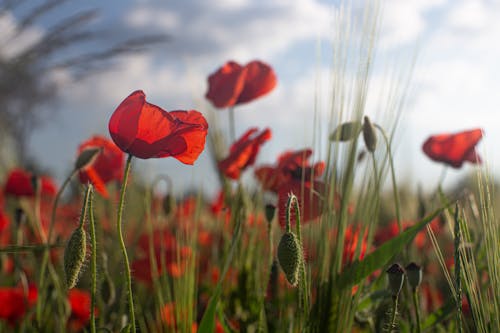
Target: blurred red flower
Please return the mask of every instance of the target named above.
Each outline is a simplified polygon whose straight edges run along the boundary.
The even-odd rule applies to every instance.
[[[441,162],[459,169],[466,160],[474,164],[481,163],[481,157],[475,152],[475,147],[481,139],[483,135],[483,131],[480,128],[452,134],[440,134],[429,137],[424,143],[422,148],[425,154],[434,161]]]
[[[74,331],[78,331],[82,329],[89,323],[90,319],[91,300],[90,293],[87,291],[74,288],[68,291],[68,299],[71,309],[71,315],[68,323],[70,330]],[[93,313],[97,313],[97,309],[95,308]]]
[[[235,105],[249,102],[268,93],[273,90],[277,83],[276,75],[273,69],[268,65],[255,59],[243,67],[234,61],[229,61],[208,77],[208,90],[206,94],[206,98],[211,101],[214,106],[218,108],[223,108],[230,107]]]
[[[315,165],[310,165],[308,160],[312,154],[312,149],[302,149],[304,150],[292,151],[287,151],[278,157],[278,161],[276,166],[263,165],[255,170],[255,174],[264,189],[277,193],[282,185],[288,184],[293,180],[303,180],[307,182],[311,180],[311,177],[316,178],[322,176],[325,167],[325,163],[321,161],[314,164]]]
[[[12,169],[7,177],[7,180],[4,186],[4,192],[6,195],[10,195],[18,197],[26,196],[27,197],[33,197],[35,194],[32,181],[34,175],[20,168]],[[50,197],[54,196],[57,192],[57,188],[54,182],[50,177],[46,176],[40,176],[41,188],[41,197]]]
[[[179,110],[168,112],[155,105],[148,103],[143,92],[139,90],[129,95],[117,108],[112,115],[109,122],[109,132],[114,142],[121,150],[134,156],[143,159],[152,158],[173,157],[185,164],[193,164],[203,150],[208,129],[208,125],[202,114],[195,110],[185,111]]]
[[[38,294],[37,288],[33,285],[29,285],[27,292],[21,287],[0,287],[0,318],[6,320],[10,325],[14,325],[23,318],[29,307],[33,306],[36,302]]]
[[[112,141],[102,136],[96,135],[81,144],[78,148],[78,156],[83,151],[90,148],[102,148],[93,162],[80,170],[79,175],[80,182],[83,184],[90,182],[94,185],[96,189],[103,197],[108,198],[109,195],[105,185],[109,182],[115,180],[120,181],[123,176],[124,154]]]
[[[258,153],[262,144],[272,138],[271,130],[268,128],[259,133],[257,128],[251,128],[246,132],[235,142],[231,146],[229,155],[223,160],[218,163],[219,169],[225,176],[235,180],[239,179],[241,172],[245,170],[248,167],[254,164]]]

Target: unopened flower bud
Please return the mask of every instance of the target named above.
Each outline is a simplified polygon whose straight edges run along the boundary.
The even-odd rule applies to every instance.
[[[386,271],[388,275],[389,289],[392,295],[393,296],[397,296],[401,290],[404,280],[404,271],[402,267],[398,264],[394,264]]]
[[[422,268],[418,265],[413,262],[409,263],[405,268],[407,276],[408,282],[413,290],[416,290],[420,284],[422,280]]]
[[[175,208],[175,199],[172,195],[168,194],[163,198],[162,207],[163,205],[163,210],[165,214],[167,216],[171,214]]]
[[[83,169],[94,162],[98,155],[102,150],[102,148],[98,147],[91,147],[93,148],[88,148],[82,151],[75,162],[74,169],[77,170]]]
[[[69,290],[76,285],[79,275],[84,262],[86,254],[86,234],[83,227],[78,227],[72,234],[69,240],[65,249],[64,256],[64,267],[66,279],[66,283]]]
[[[297,286],[299,279],[299,274],[300,266],[303,260],[302,247],[297,237],[294,233],[290,232],[285,232],[281,238],[280,242],[279,242],[277,254],[280,265],[285,274],[288,281],[292,286]]]
[[[365,144],[366,147],[368,151],[372,153],[375,151],[377,143],[377,138],[375,129],[369,118],[366,116],[364,117],[363,128],[363,136]]]
[[[336,128],[332,134],[331,134],[329,139],[332,141],[347,141],[355,139],[359,134],[362,126],[360,122],[356,121],[352,121],[354,122],[347,122],[340,125]]]
[[[270,204],[266,204],[265,209],[265,215],[268,223],[270,224],[274,218],[275,213],[276,209],[276,208],[274,205]]]

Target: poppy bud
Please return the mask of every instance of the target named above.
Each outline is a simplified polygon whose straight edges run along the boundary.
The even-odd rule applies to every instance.
[[[162,205],[164,213],[168,216],[174,210],[175,206],[175,200],[173,196],[169,194],[167,194],[163,199]]]
[[[94,162],[98,155],[102,150],[102,148],[98,147],[91,147],[93,148],[88,148],[83,150],[79,155],[75,163],[74,168],[75,170],[79,170],[84,168]]]
[[[302,248],[300,243],[297,237],[294,233],[290,232],[285,232],[279,242],[277,254],[280,265],[285,274],[288,281],[292,286],[296,286],[298,284],[299,276],[299,269],[303,259],[302,254]]]
[[[275,214],[276,208],[275,206],[271,204],[267,204],[265,207],[265,215],[267,220],[269,224],[271,223],[273,219]]]
[[[365,144],[366,147],[368,151],[372,153],[375,151],[377,143],[377,138],[375,129],[368,116],[364,116],[363,129],[363,136]]]
[[[332,141],[349,141],[354,139],[358,136],[360,132],[362,127],[361,123],[357,121],[352,121],[354,122],[347,122],[342,124],[338,126],[330,136],[329,139]]]
[[[66,283],[69,290],[76,285],[79,275],[84,262],[86,254],[86,234],[82,225],[73,232],[69,240],[65,249],[64,256],[64,267],[66,279]]]
[[[422,280],[422,268],[418,265],[413,262],[412,262],[406,266],[405,271],[406,269],[407,278],[411,288],[414,290],[416,290],[420,284]]]
[[[402,267],[398,264],[394,264],[386,271],[388,275],[389,287],[391,293],[394,297],[398,295],[403,285],[404,279],[404,271]]]

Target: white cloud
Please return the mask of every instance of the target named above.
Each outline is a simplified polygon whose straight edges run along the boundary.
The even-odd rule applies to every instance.
[[[7,59],[12,59],[39,41],[42,37],[44,33],[42,29],[33,26],[20,30],[15,17],[9,12],[5,12],[0,15],[0,31],[2,32],[0,35],[0,57]]]

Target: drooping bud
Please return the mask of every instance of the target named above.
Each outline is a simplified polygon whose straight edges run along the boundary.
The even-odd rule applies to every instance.
[[[420,284],[422,280],[422,269],[420,266],[413,262],[409,263],[405,268],[409,285],[414,290],[416,290]]]
[[[265,213],[266,219],[268,223],[271,223],[274,218],[275,212],[277,207],[271,204],[266,204],[265,209]]]
[[[66,284],[69,289],[73,288],[76,284],[86,256],[86,234],[83,227],[78,227],[72,234],[69,240],[65,249],[64,256],[64,267],[66,279]]]
[[[357,121],[353,121],[351,122],[347,122],[342,124],[338,126],[330,136],[329,139],[332,141],[347,141],[355,139],[359,134],[361,130],[362,126],[361,122]]]
[[[94,162],[98,155],[102,150],[102,148],[98,147],[91,147],[93,148],[88,148],[83,150],[79,155],[76,161],[75,160],[74,170],[78,170],[82,169],[91,164]]]
[[[280,242],[279,242],[277,254],[280,265],[289,283],[293,286],[297,286],[299,279],[299,272],[303,259],[302,247],[297,237],[294,233],[290,232],[285,232],[281,238]]]
[[[363,136],[365,144],[366,147],[368,151],[372,153],[375,151],[377,143],[377,138],[375,129],[368,116],[364,116],[363,129]]]
[[[404,271],[402,267],[398,264],[396,264],[398,263],[394,264],[386,271],[388,276],[389,288],[390,291],[393,297],[398,296],[400,292],[403,285],[404,279]]]
[[[172,195],[168,194],[163,198],[162,207],[163,205],[163,210],[165,214],[167,216],[171,214],[175,208],[175,199]]]

